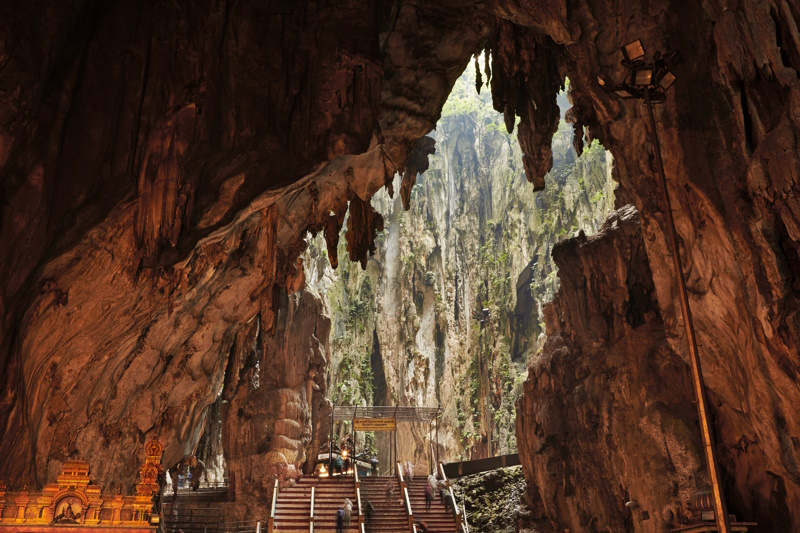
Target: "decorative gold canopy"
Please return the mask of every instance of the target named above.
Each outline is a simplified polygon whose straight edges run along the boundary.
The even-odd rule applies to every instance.
[[[41,492],[29,492],[26,488],[18,492],[7,491],[6,483],[0,480],[0,533],[25,530],[36,524],[37,529],[60,529],[66,526],[79,531],[86,529],[125,529],[132,533],[154,531],[158,522],[158,514],[153,512],[154,499],[160,492],[159,478],[163,470],[161,463],[162,446],[157,439],[153,439],[145,446],[146,458],[140,470],[135,495],[124,496],[120,485],[113,496],[103,495],[99,486],[92,483],[89,474],[89,464],[84,461],[66,461],[55,483],[47,484]]]

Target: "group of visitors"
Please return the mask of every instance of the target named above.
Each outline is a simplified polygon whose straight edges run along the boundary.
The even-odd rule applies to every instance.
[[[452,500],[449,496],[450,485],[448,481],[438,479],[432,472],[427,478],[425,486],[425,493],[426,511],[431,511],[434,498],[437,494],[447,513],[454,513]],[[337,533],[342,533],[349,528],[352,519],[353,503],[349,498],[345,498],[343,504],[338,508],[336,516]],[[335,473],[341,475],[348,472],[351,466],[356,469],[356,466],[349,457],[346,448],[344,452],[339,456],[333,458],[331,476]],[[396,480],[388,480],[385,485],[385,496],[387,501],[398,501],[397,484]],[[400,465],[405,478],[409,483],[413,482],[415,465],[410,461],[406,460]],[[369,500],[364,500],[364,514],[367,525],[371,524],[375,509]],[[378,470],[379,460],[375,455],[369,459],[372,476],[378,476]],[[424,519],[416,523],[418,533],[429,533],[429,527]],[[402,496],[398,499],[402,504]]]
[[[447,511],[451,512],[453,511],[451,498],[447,497],[450,486],[449,482],[444,480],[439,480],[434,474],[430,474],[427,479],[425,490],[426,510],[431,510],[434,494],[438,493],[441,502]]]
[[[343,505],[338,508],[336,517],[337,521],[337,533],[343,533],[345,528],[349,528],[351,521],[352,516],[353,504],[349,498],[345,498]]]

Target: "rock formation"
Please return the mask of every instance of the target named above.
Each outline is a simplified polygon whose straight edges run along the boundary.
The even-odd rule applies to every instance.
[[[625,508],[626,501],[635,500],[651,515],[648,527],[661,532],[681,514],[681,502],[689,501],[699,486],[703,473],[700,436],[692,417],[690,377],[686,365],[668,344],[655,298],[655,290],[646,255],[639,215],[632,205],[613,212],[598,233],[590,237],[579,237],[557,244],[553,252],[562,282],[554,301],[546,309],[548,336],[543,351],[532,359],[524,394],[518,403],[517,418],[520,457],[532,487],[534,501],[539,502],[548,517],[573,531],[633,531],[634,521],[642,519]]]
[[[410,201],[423,154],[431,151],[421,138],[431,130],[458,75],[486,47],[492,56],[491,92],[507,126],[516,128],[528,178],[538,189],[551,165],[551,137],[558,127],[557,91],[570,78],[577,151],[586,133],[614,153],[619,205],[635,204],[666,346],[658,353],[678,355],[684,366],[663,371],[685,372],[684,341],[642,107],[606,94],[596,80],[600,73],[620,78],[618,46],[640,37],[648,50],[677,50],[684,56],[669,101],[657,113],[731,511],[762,522],[761,531],[782,532],[800,528],[798,343],[800,204],[798,203],[800,95],[800,9],[790,0],[671,2],[529,0],[375,2],[352,0],[337,5],[316,2],[266,3],[252,0],[187,4],[130,0],[0,4],[0,478],[42,487],[68,458],[83,457],[104,488],[134,482],[137,452],[151,436],[166,443],[165,463],[170,466],[198,443],[209,407],[232,381],[227,368],[247,368],[242,362],[255,346],[267,354],[298,354],[276,337],[307,299],[288,303],[304,281],[298,260],[308,231],[324,233],[334,251],[349,202],[359,213],[347,236],[351,261],[375,248],[381,222],[368,200],[400,172],[402,197]],[[645,487],[642,476],[620,488],[594,488],[580,507],[566,494],[571,473],[554,469],[562,487],[530,483],[554,524],[575,524],[575,532],[625,521],[616,498],[628,490],[653,517],[641,526],[646,531],[680,518],[694,455],[650,485],[678,483],[668,503],[661,488]],[[638,451],[630,440],[606,449],[606,461],[587,471],[585,463],[573,469],[622,483],[620,461]],[[621,318],[584,316],[582,309],[570,309],[559,331],[579,332],[579,323],[616,338]],[[691,437],[679,428],[692,427],[689,392],[677,388],[673,400],[683,406],[674,423],[657,428],[691,450]],[[525,463],[530,482],[552,456],[531,449]],[[614,342],[633,342],[641,328],[653,328],[644,346],[656,346],[661,334],[650,320]],[[301,361],[317,366],[324,341],[309,338]],[[602,349],[571,337],[563,356]],[[582,433],[567,436],[560,446],[581,448]],[[298,428],[288,426],[271,436],[296,439]],[[571,396],[572,410],[599,414]],[[518,439],[536,439],[522,423]],[[301,389],[274,379],[275,389]],[[315,399],[296,412],[313,413]],[[592,288],[603,296],[619,288]]]
[[[786,532],[800,527],[797,513],[800,484],[797,468],[798,441],[797,388],[798,276],[797,142],[798,58],[797,7],[787,2],[757,2],[742,3],[674,3],[626,4],[621,13],[608,2],[585,2],[566,10],[536,10],[522,2],[506,2],[496,10],[517,44],[531,32],[548,34],[554,41],[544,48],[556,57],[561,73],[570,77],[577,126],[584,126],[613,153],[617,164],[618,204],[633,202],[642,215],[642,230],[649,269],[652,273],[656,306],[671,350],[685,358],[685,346],[653,167],[654,160],[641,106],[614,100],[603,92],[596,79],[599,73],[622,77],[617,47],[639,37],[649,50],[678,50],[685,58],[674,90],[657,114],[670,189],[673,196],[686,276],[707,386],[713,406],[717,442],[731,512],[759,521],[761,530]],[[557,474],[561,489],[528,486],[542,496],[556,524],[575,524],[575,531],[593,531],[622,517],[607,485],[586,491],[585,498],[565,497],[571,473]],[[617,445],[601,466],[605,474],[658,519],[642,522],[643,531],[655,531],[675,513],[660,494],[621,483],[614,465],[636,453],[639,444]],[[674,486],[669,502],[685,501],[678,472],[652,482]],[[582,309],[572,309],[566,319],[570,332],[588,323]],[[526,473],[531,479],[542,471],[548,455],[528,459]],[[695,417],[688,404],[680,414],[681,428]],[[523,421],[519,414],[518,439],[533,438]],[[581,352],[594,350],[585,338],[577,343]],[[605,316],[596,329],[614,331]],[[561,445],[578,446],[579,434]],[[691,437],[676,430],[676,436],[688,444]],[[574,514],[578,505],[588,510],[578,517]],[[683,402],[692,400],[687,388]]]
[[[2,398],[0,402],[0,476],[13,485],[44,485],[69,457],[88,459],[94,476],[105,488],[133,484],[139,450],[152,435],[164,442],[167,467],[197,446],[208,408],[234,379],[225,369],[246,369],[256,322],[261,335],[272,337],[284,327],[285,315],[279,315],[281,295],[303,286],[302,269],[297,268],[305,234],[333,225],[336,237],[350,199],[365,202],[403,168],[415,142],[431,129],[454,81],[489,29],[470,2],[388,4],[359,2],[325,7],[313,2],[267,5],[259,1],[180,4],[87,1],[43,7],[8,1],[0,9],[0,173],[2,177],[2,223],[0,241]],[[371,227],[354,227],[349,235],[354,259],[369,250],[377,223],[364,206]],[[262,356],[288,359],[266,362],[270,368],[294,366],[295,350],[280,345],[270,354],[261,342]],[[298,437],[287,423],[271,437]],[[296,389],[296,384],[275,380],[275,387]],[[313,412],[314,406],[302,405],[296,413]]]

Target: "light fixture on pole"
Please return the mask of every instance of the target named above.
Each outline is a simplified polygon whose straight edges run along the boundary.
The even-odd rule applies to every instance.
[[[674,273],[679,289],[680,304],[686,330],[694,392],[697,403],[705,456],[712,492],[715,519],[719,533],[731,533],[731,525],[721,487],[721,475],[714,448],[713,435],[709,418],[709,408],[701,368],[696,339],[683,272],[669,193],[664,171],[659,140],[652,108],[652,104],[666,101],[666,90],[670,88],[677,79],[670,69],[680,63],[679,53],[673,53],[664,58],[658,51],[654,55],[652,61],[646,61],[644,47],[639,39],[622,47],[623,60],[621,64],[629,70],[630,74],[627,81],[617,85],[610,78],[599,77],[598,82],[605,90],[625,99],[643,99],[647,108],[657,169],[660,180],[667,224],[667,236],[671,245]]]
[[[493,444],[493,440],[490,385],[489,376],[489,367],[490,361],[488,336],[488,329],[484,329],[488,322],[490,315],[490,309],[485,307],[478,311],[477,309],[473,311],[473,318],[479,321],[481,330],[486,330],[481,335],[482,343],[486,348],[482,357],[483,361],[481,375],[481,380],[486,388],[486,407],[487,429],[487,457],[494,457]]]

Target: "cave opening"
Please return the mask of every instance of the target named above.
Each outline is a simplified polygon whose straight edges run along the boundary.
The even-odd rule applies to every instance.
[[[769,533],[800,530],[798,341],[800,272],[799,134],[800,13],[793,2],[490,1],[316,2],[44,2],[43,6],[9,0],[0,7],[0,423],[0,526],[22,529],[49,525],[52,511],[73,507],[50,496],[72,487],[100,503],[89,509],[102,524],[133,526],[149,513],[144,502],[158,456],[168,470],[192,456],[205,464],[208,483],[228,478],[237,489],[229,519],[263,517],[277,484],[302,482],[330,434],[345,436],[348,424],[329,427],[330,403],[442,406],[441,457],[450,461],[520,450],[532,508],[560,531],[661,531],[687,524],[708,480],[698,430],[686,349],[680,326],[690,301],[697,328],[710,417],[730,509]],[[659,100],[652,126],[639,102],[618,100],[601,79],[621,80],[620,46],[637,37],[651,54],[664,49],[686,58],[669,95]],[[416,460],[430,441],[430,428],[412,427],[400,441],[403,456]],[[689,291],[676,290],[682,265],[670,276],[673,217]],[[597,230],[597,207],[619,206]],[[384,445],[376,432],[358,444],[371,451]],[[650,146],[660,137],[665,173]],[[618,188],[600,186],[613,168]],[[672,216],[661,195],[666,188],[674,199]]]
[[[597,140],[587,145],[579,156],[573,142],[574,128],[568,121],[568,79],[557,98],[561,119],[552,141],[553,167],[545,178],[545,190],[536,192],[526,179],[516,131],[508,132],[505,115],[494,110],[489,83],[489,65],[483,56],[466,68],[453,87],[434,130],[429,133],[437,148],[411,191],[409,210],[404,210],[399,196],[391,197],[384,188],[370,202],[384,218],[384,230],[376,235],[376,250],[364,267],[341,259],[336,270],[330,266],[323,236],[310,237],[304,259],[307,289],[323,298],[331,323],[328,398],[336,405],[404,405],[441,407],[443,413],[439,430],[440,457],[450,461],[516,453],[515,407],[530,360],[540,351],[546,337],[543,310],[559,288],[557,269],[551,257],[553,246],[564,239],[596,232],[614,206],[613,159]],[[427,461],[426,427],[413,429],[411,438],[399,440],[400,456]],[[351,432],[348,423],[340,423],[331,431],[336,442]],[[344,257],[347,252],[343,229],[337,256]],[[485,323],[474,316],[483,309],[488,313]],[[478,93],[476,78],[486,83]],[[395,177],[394,190],[400,189],[399,176]],[[377,451],[382,462],[390,457]]]

